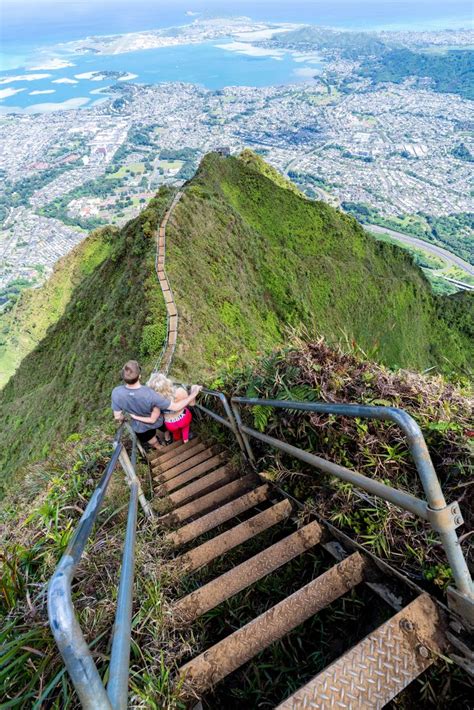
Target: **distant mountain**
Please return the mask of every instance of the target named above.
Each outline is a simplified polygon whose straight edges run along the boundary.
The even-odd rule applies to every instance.
[[[456,93],[465,98],[474,99],[474,52],[470,50],[452,50],[442,54],[414,52],[402,47],[383,54],[375,62],[365,60],[358,71],[363,76],[371,78],[374,83],[383,82],[390,82],[399,83],[410,77],[429,78],[432,82],[435,90],[442,93]]]
[[[318,50],[338,50],[346,58],[357,58],[363,55],[372,56],[382,56],[388,49],[387,45],[382,41],[370,33],[350,31],[341,31],[313,26],[308,26],[289,32],[281,33],[273,40],[280,46],[306,48]]]
[[[424,276],[402,249],[374,240],[355,220],[323,203],[306,199],[276,171],[247,150],[240,159],[210,153],[203,160],[195,177],[188,183],[167,227],[167,270],[181,318],[174,374],[183,379],[200,378],[209,383],[222,369],[246,364],[257,354],[287,342],[289,328],[304,328],[310,336],[324,335],[329,343],[354,342],[374,359],[394,367],[435,368],[450,374],[465,370],[473,360],[473,296],[434,297]],[[39,290],[33,298],[42,303],[42,323],[51,323],[42,340],[23,360],[0,394],[3,430],[0,445],[0,487],[11,487],[23,463],[47,456],[51,446],[84,427],[110,422],[109,396],[123,362],[131,357],[141,359],[145,372],[159,355],[165,333],[165,307],[155,274],[155,234],[171,193],[164,187],[141,214],[121,230],[107,228],[100,230],[68,258],[83,261],[85,252],[96,255],[85,260],[87,267],[76,270],[75,284],[59,308],[52,302],[49,316],[48,303]],[[42,294],[53,293],[50,281]],[[28,311],[33,319],[33,302]]]

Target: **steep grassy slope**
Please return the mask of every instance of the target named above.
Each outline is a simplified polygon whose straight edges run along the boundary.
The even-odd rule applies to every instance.
[[[238,364],[287,340],[289,327],[306,327],[310,335],[323,334],[330,342],[353,341],[385,364],[423,369],[432,366],[455,371],[467,367],[472,320],[468,309],[473,298],[435,299],[422,273],[402,250],[375,241],[351,218],[322,203],[312,202],[289,189],[285,180],[248,151],[241,160],[208,154],[177,207],[167,228],[167,270],[180,312],[180,337],[175,372],[184,379],[207,378],[223,366]],[[129,357],[140,358],[146,368],[159,354],[165,332],[165,309],[154,271],[155,230],[171,195],[164,188],[139,217],[120,230],[108,228],[90,238],[76,254],[77,262],[56,277],[44,291],[45,308],[40,318],[41,328],[53,321],[40,343],[28,355],[0,394],[4,432],[0,446],[0,480],[4,485],[25,462],[47,455],[50,445],[87,424],[107,421],[110,388],[117,382],[120,365]],[[78,282],[60,291],[70,274]],[[24,308],[23,323],[32,315],[32,308]]]
[[[252,354],[285,340],[288,326],[306,325],[310,333],[321,333],[331,342],[352,340],[385,364],[421,369],[436,366],[445,371],[466,367],[473,347],[468,332],[472,318],[472,296],[456,303],[456,317],[448,299],[434,297],[428,282],[406,253],[391,245],[376,242],[351,218],[320,202],[312,202],[287,189],[282,176],[275,182],[272,170],[246,152],[244,161],[210,154],[203,161],[195,178],[191,181],[168,229],[167,269],[181,316],[181,337],[175,371],[184,377],[209,374],[220,364],[246,361]],[[444,317],[448,304],[450,316]]]
[[[5,384],[23,359],[44,336],[49,326],[56,322],[64,312],[75,287],[101,263],[110,253],[112,232],[107,228],[93,233],[57,263],[51,276],[42,287],[23,291],[19,300],[12,309],[0,316],[0,388]]]
[[[366,349],[380,342],[376,357],[396,364],[443,364],[445,355],[459,368],[467,363],[472,300],[465,295],[446,300],[434,299],[424,278],[402,251],[373,241],[352,219],[298,196],[271,170],[247,153],[245,161],[208,156],[174,214],[167,231],[168,271],[180,309],[180,348],[175,371],[215,375],[222,364],[249,361],[248,367],[216,381],[226,391],[301,399],[354,400],[407,406],[423,427],[446,493],[466,500],[468,403],[461,392],[441,380],[387,371],[360,357],[330,348],[320,340],[309,344],[293,341],[293,347],[250,363],[252,354],[286,340],[287,325],[305,325],[312,332],[326,332],[330,340],[353,339]],[[3,434],[0,443],[0,489],[10,489],[0,508],[0,527],[4,538],[1,555],[6,571],[0,581],[0,644],[9,649],[0,681],[0,695],[12,706],[76,707],[73,693],[47,626],[44,588],[108,459],[113,428],[108,407],[109,394],[125,358],[139,357],[147,369],[158,354],[164,334],[164,304],[154,274],[155,230],[171,195],[163,189],[139,218],[121,230],[109,229],[95,237],[103,245],[88,269],[77,271],[77,283],[50,318],[52,323],[38,346],[27,356],[0,395]],[[160,529],[140,519],[132,652],[131,683],[132,703],[175,710],[182,707],[172,673],[189,647],[197,650],[194,633],[170,630],[165,596],[174,583],[159,545]],[[287,461],[272,457],[273,476],[310,504],[318,497],[319,510],[373,551],[402,565],[407,573],[444,588],[450,574],[440,551],[424,528],[374,500],[360,500],[348,487],[332,485],[300,467],[297,476],[288,476]],[[260,410],[252,423],[259,428],[268,425],[283,438],[416,492],[414,473],[404,443],[393,427],[302,416],[280,416]],[[114,478],[80,574],[88,583],[74,591],[89,643],[93,641],[100,672],[105,674],[125,519],[123,480]],[[252,708],[283,675],[294,680],[300,662],[290,645],[264,665],[249,669],[240,703]],[[416,697],[396,700],[399,707],[464,706],[446,673],[436,665],[430,677],[422,677]],[[342,635],[358,611],[353,598],[338,618],[326,617],[327,627]],[[236,605],[236,626],[245,623],[245,601]],[[318,661],[324,644],[316,636]],[[212,422],[204,422],[204,434],[211,433]],[[25,466],[43,456],[45,461]]]
[[[49,329],[39,344],[22,362],[15,374],[0,393],[0,410],[2,414],[2,436],[0,444],[0,490],[13,485],[12,476],[26,461],[47,455],[52,442],[57,442],[88,423],[100,423],[110,418],[108,407],[110,390],[118,382],[120,368],[125,359],[140,357],[146,363],[160,352],[165,331],[165,310],[161,292],[157,289],[154,269],[155,247],[154,231],[169,201],[169,191],[163,189],[140,216],[121,230],[107,228],[91,240],[102,239],[101,255],[105,252],[109,255],[102,259],[88,260],[88,268],[82,268],[82,276],[73,290],[63,314]],[[87,242],[80,255],[90,251]]]

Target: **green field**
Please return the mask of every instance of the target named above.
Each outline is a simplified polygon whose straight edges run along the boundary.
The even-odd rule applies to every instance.
[[[143,163],[134,163],[122,166],[114,173],[109,174],[105,177],[108,179],[118,179],[127,177],[129,175],[135,175],[144,173],[145,168]]]
[[[184,162],[180,160],[159,160],[158,163],[159,167],[163,169],[164,171],[173,170],[179,170],[183,166]]]

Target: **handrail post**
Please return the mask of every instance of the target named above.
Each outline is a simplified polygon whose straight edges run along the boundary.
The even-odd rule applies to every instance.
[[[256,460],[248,438],[246,434],[243,430],[243,424],[240,413],[240,409],[238,404],[232,397],[231,402],[232,409],[237,425],[237,427],[243,440],[248,457],[252,465],[256,466]]]
[[[134,467],[133,467],[127,452],[125,448],[122,448],[119,458],[120,463],[126,475],[129,485],[136,482],[138,489],[138,498],[144,513],[148,519],[153,519],[154,515],[150,505],[145,496],[141,487],[141,483],[136,475]]]
[[[248,458],[248,452],[244,443],[244,441],[227,398],[225,394],[218,391],[207,389],[202,389],[203,394],[215,397],[219,399],[223,407],[228,420],[228,428],[230,428],[236,438],[238,444],[245,458]],[[215,414],[201,405],[197,405],[200,409],[214,418],[216,418]],[[225,423],[222,419],[220,423]],[[252,458],[251,460],[253,464]]]

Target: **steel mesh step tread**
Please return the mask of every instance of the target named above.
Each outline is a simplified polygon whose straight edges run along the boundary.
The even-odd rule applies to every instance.
[[[162,484],[155,490],[155,493],[159,495],[166,495],[179,488],[189,483],[203,474],[208,472],[226,462],[227,457],[225,453],[221,453],[211,457],[181,473],[168,480],[164,480],[161,476],[154,477],[154,480]]]
[[[203,614],[282,566],[286,563],[314,546],[321,540],[322,530],[318,522],[312,522],[257,554],[181,599],[173,605],[173,611],[182,622],[190,623]]]
[[[329,709],[361,710],[382,708],[433,663],[436,654],[442,652],[443,643],[440,639],[440,619],[437,607],[427,594],[422,594],[412,602],[325,669],[290,697],[278,705],[277,710],[306,710],[310,708]]]
[[[192,522],[187,524],[175,531],[167,534],[164,539],[168,542],[177,547],[187,544],[201,535],[230,520],[236,516],[267,500],[270,491],[269,484],[265,484],[252,491],[243,495],[239,498],[223,505],[211,512],[204,515]]]
[[[191,502],[179,507],[167,514],[158,518],[158,522],[166,526],[170,526],[185,521],[192,517],[201,513],[208,512],[220,504],[227,502],[252,488],[255,488],[259,480],[256,474],[251,473],[245,476],[223,486]]]
[[[189,692],[201,694],[252,658],[258,653],[285,635],[319,611],[363,581],[366,560],[357,551],[232,634],[228,636],[180,668],[179,675],[185,680]]]
[[[173,566],[178,565],[187,572],[193,571],[215,559],[223,554],[271,527],[287,519],[292,511],[292,503],[285,499],[230,529],[175,558],[172,562]]]
[[[229,465],[220,467],[177,490],[169,494],[168,499],[175,505],[183,504],[193,498],[200,494],[202,495],[208,492],[217,486],[222,485],[233,480],[238,476],[238,472]]]
[[[170,468],[165,471],[158,474],[154,479],[162,482],[166,482],[176,477],[189,471],[197,466],[212,458],[216,455],[215,449],[207,449],[195,455],[185,461]]]
[[[192,447],[182,446],[175,453],[175,455],[163,461],[159,458],[152,466],[153,470],[157,472],[163,472],[183,462],[208,448],[205,443],[198,443]],[[181,449],[185,449],[182,452]]]

